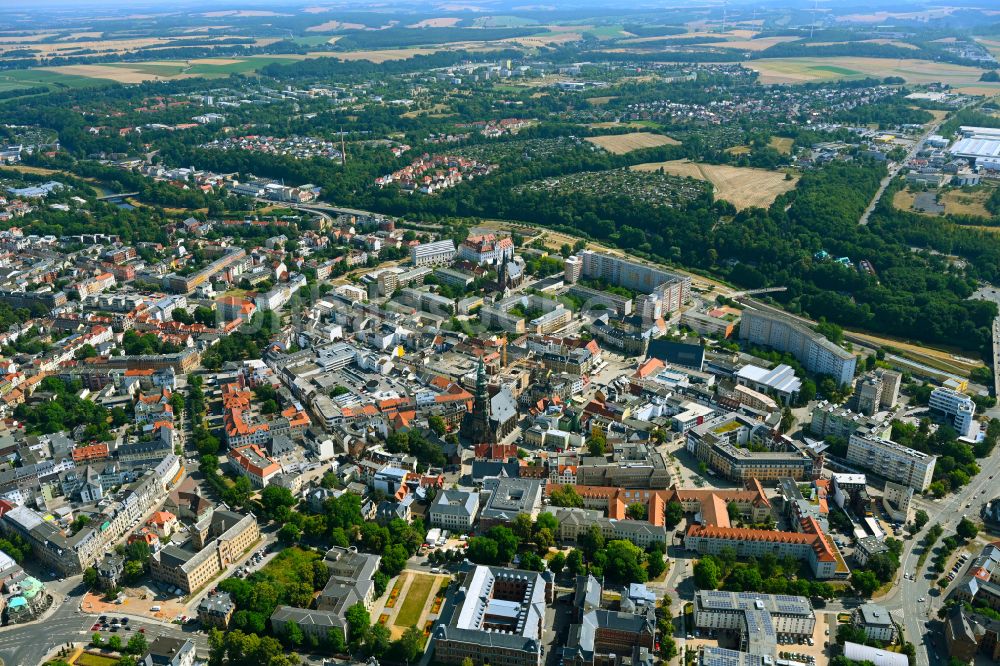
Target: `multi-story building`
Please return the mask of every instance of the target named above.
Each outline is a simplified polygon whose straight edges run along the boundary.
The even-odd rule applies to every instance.
[[[496,264],[502,261],[510,261],[514,255],[514,246],[511,237],[498,237],[492,234],[476,235],[467,237],[460,245],[457,252],[458,259],[473,262],[477,264]]]
[[[853,433],[848,440],[847,461],[857,467],[890,480],[900,482],[920,491],[925,490],[931,483],[936,462],[936,456],[921,452],[871,434]]]
[[[321,641],[327,640],[330,629],[338,629],[349,642],[357,637],[350,635],[346,614],[351,607],[359,603],[371,612],[375,599],[375,585],[373,577],[378,570],[381,558],[376,555],[360,553],[346,548],[334,547],[326,553],[323,562],[331,574],[316,602],[316,609],[307,609],[288,606],[278,606],[270,617],[272,629],[278,636],[285,632],[288,623],[294,624],[306,635]]]
[[[411,261],[414,266],[424,266],[450,263],[454,258],[456,254],[456,249],[454,243],[451,239],[417,245],[412,247],[410,253]]]
[[[468,657],[476,663],[487,663],[508,666],[540,666],[544,663],[542,633],[544,629],[546,604],[553,600],[552,583],[546,574],[520,570],[475,565],[467,573],[461,586],[462,591],[448,617],[442,617],[433,629],[433,660],[446,664],[459,664]]]
[[[851,621],[852,625],[864,631],[869,639],[884,641],[891,644],[896,638],[896,628],[887,609],[874,603],[866,603],[856,608],[851,615]]]
[[[968,437],[974,434],[974,429],[976,425],[975,416],[976,407],[974,402],[967,395],[945,387],[937,387],[930,394],[928,405],[932,412],[942,415],[954,428],[960,437]]]
[[[246,251],[241,248],[230,247],[223,250],[223,254],[200,270],[187,275],[180,275],[176,273],[167,274],[162,278],[163,287],[169,291],[181,294],[189,294],[216,274],[231,269],[238,269],[247,257]]]
[[[256,488],[265,488],[275,476],[281,473],[281,466],[271,458],[256,444],[246,444],[248,445],[230,449],[227,455],[230,465],[235,472],[247,477]]]
[[[438,493],[428,510],[428,516],[431,526],[438,527],[454,531],[467,531],[471,529],[477,516],[479,507],[479,497],[476,493],[453,490],[446,490]]]
[[[192,550],[173,545],[167,545],[151,557],[150,570],[152,578],[180,588],[188,593],[199,589],[215,578],[260,540],[260,535],[257,521],[253,514],[242,515],[226,510],[216,510],[194,526],[192,538]]]
[[[870,433],[880,437],[887,438],[891,431],[891,422],[887,420],[875,420],[868,416],[822,400],[812,410],[809,429],[814,434],[821,437],[835,436],[846,440],[853,434],[860,431]]]
[[[604,664],[627,663],[636,666],[653,665],[654,655],[656,628],[655,606],[645,604],[638,606],[624,595],[621,610],[613,610],[601,607],[602,587],[594,576],[578,576],[573,605],[575,624],[571,625],[561,654],[563,666],[598,666]]]
[[[740,338],[754,344],[764,345],[780,351],[789,352],[802,363],[806,370],[813,373],[830,375],[840,385],[844,385],[853,380],[856,366],[856,357],[851,353],[843,349],[820,334],[785,316],[747,309],[743,313],[740,326]]]
[[[162,636],[157,636],[149,645],[145,654],[141,656],[138,663],[144,666],[194,666],[196,658],[196,645],[191,639]]]
[[[771,480],[788,477],[798,480],[809,480],[814,478],[822,471],[823,461],[822,456],[814,458],[799,448],[789,438],[775,435],[769,426],[744,416],[734,413],[707,421],[687,431],[687,447],[699,460],[727,479],[746,484],[750,479]]]
[[[755,592],[735,592],[708,590],[695,591],[694,612],[694,623],[699,630],[724,630],[738,633],[740,637],[740,651],[760,656],[773,657],[778,643],[791,643],[813,635],[816,622],[815,614],[808,599],[800,596],[763,594]]]
[[[508,524],[520,514],[526,514],[535,519],[542,506],[542,484],[538,479],[499,477],[484,480],[481,500],[480,523],[483,528]]]
[[[951,610],[945,622],[945,633],[948,653],[951,657],[964,663],[971,663],[975,661],[978,654],[983,653],[991,663],[1000,662],[1000,621],[976,612],[971,612],[962,604],[957,604]]]
[[[235,610],[235,605],[229,593],[223,591],[207,594],[199,603],[197,609],[198,619],[203,627],[214,627],[224,631],[228,628],[232,616]]]
[[[604,280],[610,284],[627,288],[645,294],[655,294],[661,304],[661,311],[664,315],[678,310],[685,301],[689,300],[691,283],[690,277],[672,273],[607,254],[585,250],[579,255],[582,265],[578,274],[583,278]]]
[[[881,410],[892,409],[898,401],[898,396],[901,379],[900,373],[879,368],[872,372],[857,378],[855,382],[854,402],[856,410],[861,413],[870,416]]]
[[[802,520],[800,531],[790,532],[742,528],[714,525],[690,525],[685,535],[684,544],[688,550],[703,554],[719,555],[723,550],[733,549],[739,557],[760,557],[768,553],[779,557],[791,557],[808,563],[815,577],[820,579],[847,578],[849,571],[843,558],[829,537],[825,535],[815,518],[808,517]]]

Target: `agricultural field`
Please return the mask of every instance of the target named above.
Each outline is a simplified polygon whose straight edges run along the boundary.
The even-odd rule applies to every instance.
[[[787,180],[784,173],[750,168],[695,163],[684,160],[635,165],[630,169],[640,172],[657,172],[662,169],[664,173],[707,181],[713,185],[715,198],[731,202],[738,210],[750,207],[760,207],[765,208],[771,205],[777,196],[794,188],[798,177]]]
[[[651,170],[646,171],[623,169],[583,172],[529,182],[515,189],[516,193],[546,192],[559,196],[571,197],[579,195],[604,198],[626,197],[631,201],[647,206],[677,207],[704,194],[706,187],[696,180]]]
[[[872,76],[877,77],[898,76],[913,84],[943,82],[957,87],[974,85],[983,86],[978,80],[984,71],[978,68],[941,62],[913,59],[888,60],[883,58],[845,57],[813,58],[804,57],[786,58],[768,58],[743,62],[744,66],[757,71],[763,84],[784,83],[801,83],[842,79],[857,79]]]
[[[585,140],[599,146],[614,154],[625,154],[639,149],[655,147],[666,145],[680,145],[679,141],[666,136],[647,132],[636,132],[627,134],[590,137]]]
[[[32,88],[45,86],[51,91],[55,91],[92,86],[99,83],[92,78],[40,69],[29,69],[27,70],[7,70],[0,73],[0,92]]]

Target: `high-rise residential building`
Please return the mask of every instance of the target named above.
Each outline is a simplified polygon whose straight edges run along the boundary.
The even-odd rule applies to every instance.
[[[930,394],[928,405],[932,411],[942,414],[962,437],[967,437],[974,434],[975,422],[975,403],[966,394],[944,387],[937,387]]]
[[[576,283],[580,278],[582,273],[583,263],[581,258],[577,256],[569,256],[564,263],[564,281],[567,283]]]
[[[802,363],[806,370],[813,373],[830,375],[840,385],[848,384],[853,378],[856,366],[856,357],[851,353],[843,349],[822,335],[785,316],[746,309],[743,313],[740,328],[740,338],[754,344],[764,345],[780,351],[789,352]]]
[[[918,451],[872,434],[858,432],[850,435],[847,453],[847,461],[853,465],[868,472],[876,474],[892,481],[903,483],[919,491],[925,490],[931,483],[936,462],[936,456]]]
[[[624,287],[645,294],[652,294],[660,301],[663,314],[677,311],[690,297],[691,278],[688,277],[617,257],[617,256],[585,250],[579,256],[582,266],[577,277],[602,280],[612,285]],[[649,305],[643,306],[648,311]]]
[[[899,388],[901,381],[901,374],[897,372],[886,370],[880,368],[871,373],[866,374],[858,378],[855,382],[854,402],[856,410],[861,413],[870,416],[881,410],[893,409],[898,401]]]

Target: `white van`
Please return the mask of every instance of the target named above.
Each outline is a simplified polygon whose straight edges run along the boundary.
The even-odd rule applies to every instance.
[[[158,612],[161,610],[161,606],[157,605],[153,606],[152,606],[150,610],[153,612]]]

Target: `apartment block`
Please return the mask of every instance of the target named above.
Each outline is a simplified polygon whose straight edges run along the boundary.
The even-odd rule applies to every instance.
[[[936,456],[917,451],[881,437],[869,434],[856,433],[851,435],[848,441],[847,461],[857,467],[890,480],[902,483],[919,491],[925,490],[931,483],[936,462]]]
[[[830,375],[840,385],[849,384],[853,379],[856,366],[856,357],[813,330],[788,317],[747,309],[743,313],[740,326],[740,338],[751,343],[790,353],[803,364],[806,370],[813,373]]]

